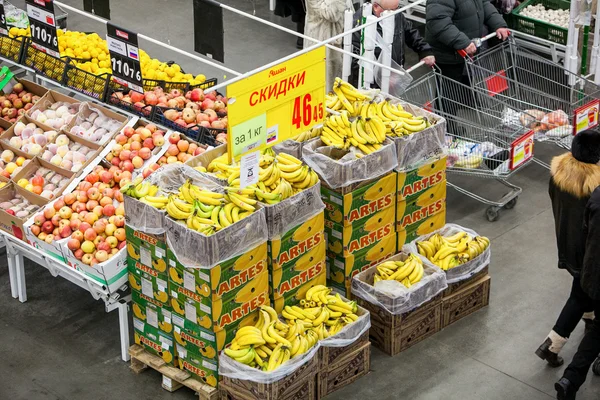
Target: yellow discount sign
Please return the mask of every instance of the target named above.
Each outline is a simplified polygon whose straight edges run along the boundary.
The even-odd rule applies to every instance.
[[[325,47],[321,47],[282,63],[227,86],[228,108],[228,150],[230,161],[239,160],[241,156],[249,152],[260,150],[296,136],[323,121],[325,112],[325,79],[326,74],[325,59]]]

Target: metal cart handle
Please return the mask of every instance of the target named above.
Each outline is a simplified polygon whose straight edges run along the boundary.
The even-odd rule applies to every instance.
[[[425,63],[424,61],[423,61],[421,61],[411,67],[408,69],[404,71],[409,74],[416,69],[426,64]]]
[[[472,41],[478,49],[482,44],[488,40],[494,37],[496,37],[496,32],[493,32],[481,38],[476,38],[472,40]],[[462,50],[457,50],[457,52],[461,57],[466,58],[468,54],[466,52],[464,49],[460,49]]]

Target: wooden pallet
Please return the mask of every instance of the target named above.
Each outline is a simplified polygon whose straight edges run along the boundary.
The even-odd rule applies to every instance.
[[[139,373],[149,368],[151,368],[162,374],[162,387],[169,392],[173,392],[184,386],[194,390],[198,396],[199,400],[218,400],[218,389],[212,387],[191,377],[189,373],[173,366],[169,365],[160,357],[150,354],[142,347],[138,345],[132,345],[129,349],[129,353],[131,357],[131,363],[130,367],[135,373]]]

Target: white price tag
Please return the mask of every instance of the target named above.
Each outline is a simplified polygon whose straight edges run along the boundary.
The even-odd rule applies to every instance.
[[[185,303],[185,315],[186,319],[195,323],[197,323],[197,311],[194,305],[193,304]]]
[[[141,332],[144,332],[144,322],[134,317],[133,320],[135,329]]]
[[[172,389],[172,380],[166,376],[164,374],[163,376],[163,383],[162,381],[163,386],[167,387],[168,389]]]
[[[152,282],[149,280],[141,277],[142,294],[151,298],[153,298],[153,289]]]
[[[177,329],[178,329],[177,327],[184,327],[185,321],[184,323],[184,319],[178,315],[173,314],[172,316],[174,325],[175,325]],[[180,331],[176,331],[178,332]]]
[[[240,170],[240,188],[244,188],[250,185],[258,183],[259,177],[259,159],[260,153],[259,151],[247,154],[241,157]]]
[[[167,283],[165,280],[158,278],[156,278],[156,281],[159,293],[160,292],[167,292]]]
[[[172,315],[171,311],[168,311],[164,309],[162,310],[164,322],[169,324],[171,323]]]
[[[193,274],[187,271],[184,271],[184,288],[191,291],[195,293],[195,278]]]
[[[158,317],[157,312],[151,309],[152,308],[147,308],[146,311],[147,323],[155,328],[158,328]]]
[[[150,267],[152,266],[152,260],[151,253],[147,248],[140,246],[139,250],[140,252],[140,263],[144,265]]]
[[[210,281],[210,277],[209,275],[205,273],[200,270],[199,270],[195,273],[197,273],[199,278],[206,282]]]

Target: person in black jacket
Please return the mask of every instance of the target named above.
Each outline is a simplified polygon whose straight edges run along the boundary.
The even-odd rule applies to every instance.
[[[431,48],[425,41],[418,30],[406,19],[402,13],[398,13],[394,15],[395,20],[394,25],[395,29],[392,47],[392,60],[401,66],[404,66],[405,56],[404,48],[405,44],[410,48],[417,53],[420,60],[424,61],[426,65],[433,66],[436,61]],[[376,17],[380,17],[383,11],[397,9],[399,5],[399,0],[373,0],[373,13]],[[359,69],[360,71],[358,60],[353,58],[351,73],[350,82],[356,86],[358,85]],[[352,45],[352,49],[354,53],[360,55],[361,43],[361,31],[353,32]],[[363,24],[362,8],[360,6],[358,10],[354,15],[354,27]],[[375,53],[376,60],[378,59],[381,49],[376,46]],[[382,36],[382,30],[378,23],[377,32]]]
[[[549,190],[554,218],[558,252],[558,267],[569,272],[573,278],[571,293],[554,327],[546,339],[536,351],[537,355],[548,362],[549,366],[556,367],[562,365],[564,361],[558,354],[584,314],[587,328],[591,326],[593,314],[585,314],[594,311],[594,303],[582,288],[580,277],[585,251],[585,238],[583,229],[584,213],[590,197],[593,192],[600,184],[600,148],[600,132],[588,130],[580,133],[573,138],[571,152],[554,158],[551,165],[551,175]]]
[[[596,188],[587,203],[584,216],[583,231],[584,252],[582,268],[580,274],[582,292],[589,297],[596,317],[590,327],[586,332],[572,361],[566,369],[562,377],[555,385],[558,400],[574,400],[578,390],[585,381],[590,367],[600,352],[600,228],[600,188]]]
[[[489,0],[428,0],[426,6],[426,39],[431,46],[443,75],[460,82],[467,84],[464,69],[465,63],[463,59],[456,51],[463,50],[470,55],[474,55],[478,49],[472,40],[484,37],[487,32],[496,32],[498,39],[505,40],[509,34],[506,22]]]

